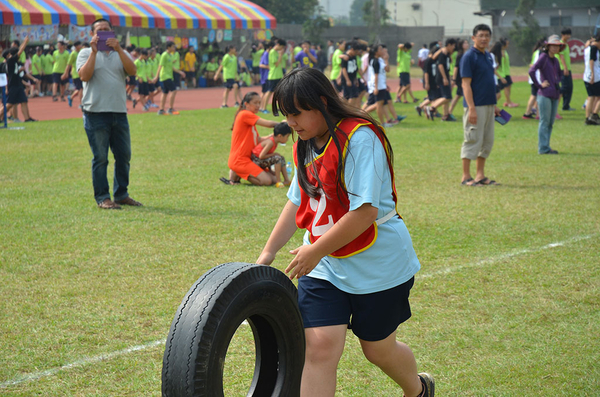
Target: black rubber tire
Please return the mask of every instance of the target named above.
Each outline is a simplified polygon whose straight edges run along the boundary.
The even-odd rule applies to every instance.
[[[297,302],[297,289],[284,273],[270,266],[242,263],[226,263],[212,269],[200,277],[185,296],[172,323],[166,343],[162,373],[162,395],[172,397],[223,397],[223,371],[227,349],[235,332],[243,321],[247,320],[253,332],[256,348],[255,370],[248,396],[263,397],[269,396],[298,397],[305,354],[305,338],[303,325]]]

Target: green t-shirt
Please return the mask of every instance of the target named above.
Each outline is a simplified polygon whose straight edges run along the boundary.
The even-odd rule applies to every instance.
[[[566,67],[570,72],[571,68],[570,49],[568,44],[565,43],[565,47],[563,51],[560,52],[561,55],[563,55]],[[562,71],[563,69],[563,67],[562,62],[559,62],[559,64]]]
[[[411,55],[412,49],[407,51],[403,51],[402,49],[398,49],[397,59],[398,67],[398,73],[409,73],[410,71],[410,67]]]
[[[52,73],[59,73],[61,74],[65,72],[69,59],[70,55],[68,51],[65,50],[64,52],[60,53],[60,51],[56,49],[53,55],[54,59],[54,63],[52,71]]]
[[[453,51],[452,55],[451,56],[450,73],[451,76],[449,77],[452,77],[456,63],[457,55],[458,55],[457,51]]]
[[[225,80],[231,79],[235,79],[237,74],[237,58],[235,55],[225,54],[222,60],[222,64],[223,78]]]
[[[148,82],[148,77],[150,70],[149,71],[150,65],[149,66],[148,63],[140,58],[139,58],[134,61],[134,63],[137,69],[136,73],[136,77],[144,82]]]
[[[54,58],[52,54],[48,53],[49,54],[44,55],[41,57],[42,61],[42,65],[44,72],[44,74],[48,75],[52,74],[53,70]]]
[[[161,54],[159,64],[161,67],[159,78],[160,81],[165,81],[173,78],[173,62],[172,60],[173,56],[166,51]]]
[[[77,71],[76,66],[77,57],[79,53],[78,51],[73,51],[70,55],[68,60],[68,64],[71,65],[71,77],[74,79],[79,78],[79,75]]]
[[[180,69],[181,65],[180,64],[180,55],[178,51],[175,51],[172,56],[173,69],[181,70]]]
[[[147,62],[148,72],[148,77],[153,80],[156,75],[158,68],[159,61],[158,57],[153,58],[155,59],[148,58],[146,62]]]
[[[270,67],[268,75],[268,80],[278,80],[283,78],[283,69],[287,62],[288,56],[284,53],[278,66],[275,65],[279,59],[279,51],[270,51],[269,56],[269,67]]]
[[[330,79],[334,80],[338,78],[341,72],[341,59],[342,58],[338,57],[344,53],[339,48],[334,51],[334,52],[332,56],[331,64],[332,70],[331,68]]]
[[[504,78],[505,77],[510,75],[510,64],[509,55],[507,51],[505,51],[503,56],[502,59],[500,67],[498,68],[498,72],[500,76]]]
[[[26,60],[26,51],[24,50],[21,54],[19,60],[20,63],[25,64]]]
[[[259,67],[260,63],[260,60],[264,52],[264,49],[260,49],[252,54],[252,66],[255,67]]]
[[[215,62],[208,62],[205,67],[206,71],[213,72],[215,72],[218,68],[218,64]]]
[[[32,69],[31,68],[32,74],[33,75],[41,75],[43,71],[42,61],[41,57],[36,54],[35,53],[32,57],[31,63]]]

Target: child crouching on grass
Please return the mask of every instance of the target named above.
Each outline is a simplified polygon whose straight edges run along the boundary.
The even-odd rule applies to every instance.
[[[294,146],[294,159],[297,169],[287,194],[289,199],[256,263],[270,265],[278,252],[293,236],[298,227],[306,229],[304,244],[290,252],[294,257],[285,270],[292,278],[298,278],[298,302],[305,329],[306,341],[306,354],[301,383],[301,397],[335,396],[337,366],[343,352],[348,327],[358,338],[365,356],[400,386],[407,397],[434,396],[435,383],[430,374],[418,373],[415,357],[407,345],[396,340],[396,331],[399,325],[411,317],[409,294],[420,266],[404,221],[396,212],[397,198],[394,180],[393,151],[383,129],[371,116],[341,100],[327,78],[315,68],[293,69],[275,88],[272,105],[274,113],[281,111],[300,138]]]
[[[262,141],[253,149],[252,156],[252,161],[260,167],[264,169],[271,169],[271,166],[274,166],[274,173],[278,180],[276,184],[277,187],[289,186],[291,182],[288,175],[286,167],[286,162],[285,158],[275,151],[279,143],[284,144],[287,142],[292,130],[286,122],[280,123],[274,127],[274,133],[266,137],[262,137]],[[281,174],[283,178],[283,184],[279,180],[279,175]]]

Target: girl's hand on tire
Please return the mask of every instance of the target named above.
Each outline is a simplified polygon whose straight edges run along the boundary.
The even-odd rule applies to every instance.
[[[291,254],[296,255],[294,258],[285,270],[285,274],[289,274],[290,279],[299,278],[310,273],[317,265],[321,259],[323,257],[317,253],[315,253],[314,246],[310,245],[304,245],[290,251]]]

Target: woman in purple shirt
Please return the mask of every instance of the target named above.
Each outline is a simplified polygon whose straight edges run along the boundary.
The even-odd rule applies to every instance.
[[[538,89],[537,96],[539,115],[538,142],[538,154],[558,154],[558,151],[551,149],[550,144],[550,139],[554,121],[556,116],[560,94],[560,83],[563,73],[560,68],[559,61],[555,55],[564,49],[564,45],[560,40],[557,34],[549,37],[541,51],[539,58],[529,70],[529,74],[535,86]],[[535,74],[539,70],[539,76]]]

